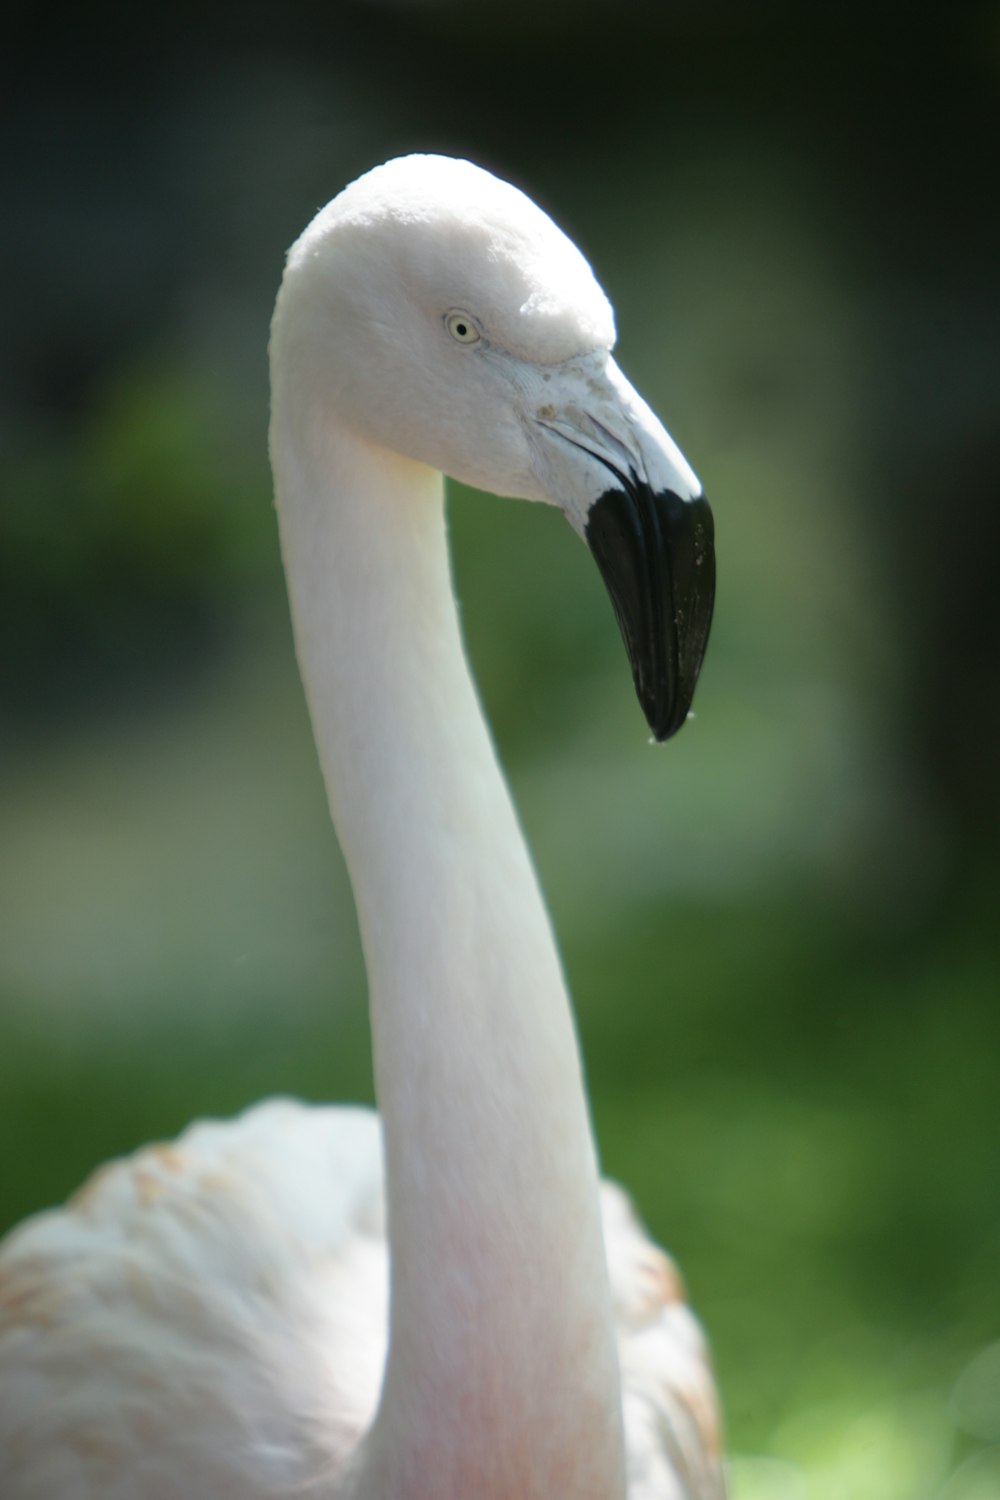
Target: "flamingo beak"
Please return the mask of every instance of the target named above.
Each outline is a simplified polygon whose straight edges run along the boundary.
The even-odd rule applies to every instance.
[[[588,545],[607,587],[630,661],[637,695],[657,742],[674,735],[688,717],[707,644],[716,593],[713,516],[700,483],[672,438],[605,351],[564,364],[557,389],[549,386],[548,401],[535,412],[539,474],[544,493],[556,501]]]
[[[708,640],[715,590],[714,527],[712,513],[703,492],[685,499],[671,488],[653,489],[633,473],[616,475],[618,482],[603,492],[589,509],[584,534],[609,593],[631,664],[636,692],[655,739],[661,743],[677,732],[688,716]]]

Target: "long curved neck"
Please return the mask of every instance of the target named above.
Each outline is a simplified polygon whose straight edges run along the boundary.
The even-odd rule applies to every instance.
[[[355,1493],[366,1500],[616,1500],[625,1493],[620,1388],[599,1212],[595,1158],[570,1011],[547,914],[466,666],[451,587],[440,475],[283,407],[279,389],[271,430],[280,520],[298,650],[331,806],[354,886],[368,970],[377,1091],[383,1120],[391,1258],[390,1349],[379,1414],[359,1457]]]

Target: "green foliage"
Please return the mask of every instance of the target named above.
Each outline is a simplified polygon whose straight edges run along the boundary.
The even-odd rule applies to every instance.
[[[96,393],[87,414],[70,426],[39,422],[24,429],[11,447],[5,503],[0,509],[0,630],[9,645],[0,658],[0,700],[15,708],[53,704],[58,681],[65,705],[117,679],[127,682],[190,658],[207,643],[231,596],[275,572],[263,418],[249,451],[239,428],[245,416],[219,378],[150,358],[144,364],[120,372]]]

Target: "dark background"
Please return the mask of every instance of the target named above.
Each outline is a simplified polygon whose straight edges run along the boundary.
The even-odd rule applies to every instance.
[[[66,1195],[96,1161],[278,1089],[316,1098],[371,1097],[363,979],[347,883],[330,831],[291,651],[266,467],[266,337],[284,251],[318,206],[373,162],[414,149],[465,154],[521,184],[581,243],[617,308],[621,363],[666,421],[703,479],[717,515],[719,609],[693,724],[663,752],[649,750],[610,611],[588,559],[556,514],[456,492],[451,508],[457,579],[472,659],[550,899],[575,995],[604,1166],[633,1190],[653,1231],[677,1252],[712,1338],[726,1405],[735,1498],[977,1500],[1000,1493],[1000,1151],[998,1137],[996,509],[1000,492],[997,101],[1000,57],[999,6],[423,3],[90,11],[75,23],[22,15],[3,86],[0,557],[0,1226]]]

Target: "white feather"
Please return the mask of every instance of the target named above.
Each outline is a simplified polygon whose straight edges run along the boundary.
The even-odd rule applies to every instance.
[[[6,1238],[0,1265],[0,1493],[12,1500],[189,1500],[202,1496],[228,1500],[336,1494],[336,1477],[375,1412],[386,1358],[388,1267],[378,1116],[362,1108],[311,1107],[274,1098],[227,1122],[195,1122],[174,1143],[150,1146],[99,1169],[64,1208],[37,1215]],[[621,1359],[631,1500],[718,1496],[718,1419],[704,1339],[686,1304],[674,1264],[645,1236],[621,1187],[602,1184],[602,1210]]]

